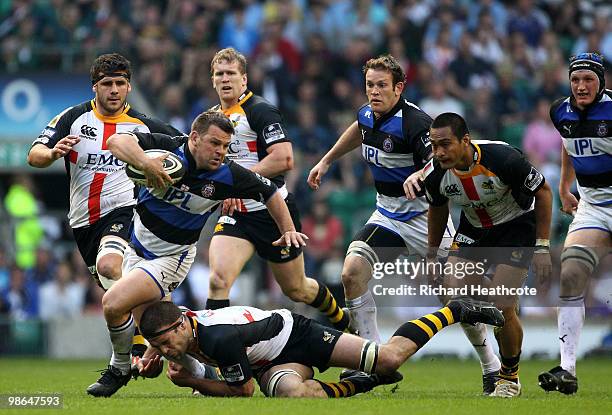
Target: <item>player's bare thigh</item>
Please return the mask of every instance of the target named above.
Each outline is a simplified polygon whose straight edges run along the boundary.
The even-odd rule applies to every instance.
[[[255,251],[253,244],[247,240],[231,236],[223,235],[217,235],[212,238],[209,249],[209,259],[211,271],[210,290],[215,292],[220,291],[224,292],[229,290],[247,262],[253,255]]]
[[[568,234],[565,240],[564,248],[574,245],[581,245],[590,247],[594,249],[600,259],[604,256],[609,253],[612,246],[612,234],[603,230],[595,229],[580,229]]]

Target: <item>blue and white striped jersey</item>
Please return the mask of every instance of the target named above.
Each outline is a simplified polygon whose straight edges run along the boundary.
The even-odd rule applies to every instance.
[[[573,105],[569,97],[558,100],[551,105],[550,116],[552,121],[563,138],[564,147],[571,159],[576,175],[580,198],[593,205],[604,206],[612,204],[612,91],[606,90],[601,99],[582,111]]]
[[[386,114],[376,120],[369,104],[362,106],[358,112],[358,125],[362,135],[362,154],[370,169],[374,179],[377,192],[377,210],[386,217],[404,222],[427,211],[427,203],[424,197],[420,197],[412,201],[408,200],[403,189],[403,183],[407,177],[424,166],[431,157],[431,147],[429,141],[429,128],[433,120],[416,105],[400,97],[398,103]]]
[[[189,150],[187,143],[188,136],[173,137],[163,134],[133,133],[142,149],[161,149],[170,151],[179,156],[186,167],[186,173],[180,181],[165,189],[140,188],[131,238],[131,242],[138,254],[147,259],[186,252],[192,244],[196,243],[207,220],[222,200],[229,198],[243,198],[254,199],[264,203],[276,192],[277,187],[267,179],[228,160],[216,170],[197,169],[195,161]]]

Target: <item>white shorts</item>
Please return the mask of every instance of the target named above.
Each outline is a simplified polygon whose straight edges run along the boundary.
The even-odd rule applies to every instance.
[[[428,248],[428,228],[427,213],[424,213],[404,222],[389,218],[385,216],[376,209],[367,222],[367,224],[375,224],[387,229],[399,235],[404,241],[408,249],[410,254],[418,254],[423,257],[426,256]],[[445,258],[452,243],[455,232],[454,224],[449,214],[449,216],[443,238],[439,248],[438,255]]]
[[[567,233],[569,233],[585,229],[596,229],[611,233],[612,235],[612,205],[604,206],[596,206],[582,200],[580,200],[575,216],[570,225]]]
[[[131,245],[125,252],[122,268],[123,275],[127,275],[127,273],[134,269],[139,268],[145,271],[148,276],[152,278],[160,290],[160,295],[162,299],[168,295],[184,281],[195,258],[196,252],[196,247],[192,246],[187,250],[179,254],[168,256],[164,256],[149,260],[143,258],[137,255]]]

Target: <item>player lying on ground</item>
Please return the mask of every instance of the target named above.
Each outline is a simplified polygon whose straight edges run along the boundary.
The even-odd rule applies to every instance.
[[[480,322],[500,327],[505,323],[502,313],[490,304],[457,297],[437,311],[403,324],[384,345],[330,328],[285,309],[266,311],[251,307],[231,307],[215,310],[183,311],[171,302],[160,302],[149,306],[141,316],[140,329],[151,345],[143,359],[142,376],[159,374],[163,364],[159,355],[155,355],[154,347],[169,361],[168,376],[178,386],[194,388],[204,395],[219,396],[252,396],[254,389],[253,377],[257,380],[263,393],[270,397],[346,397],[369,391],[376,386],[390,383],[391,375],[411,356],[427,343],[442,328],[458,322],[474,324]],[[188,371],[176,363],[187,355],[191,355],[206,363],[218,365],[225,381],[206,379],[199,374]],[[323,371],[330,367],[344,367],[364,371],[334,383],[323,382],[313,378],[313,366]]]

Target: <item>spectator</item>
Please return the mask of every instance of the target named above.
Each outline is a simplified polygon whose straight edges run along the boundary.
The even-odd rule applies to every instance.
[[[0,294],[3,299],[2,302],[8,306],[8,312],[11,318],[18,320],[28,319],[37,317],[38,313],[38,285],[33,281],[26,278],[24,271],[14,265],[11,270],[9,287]]]
[[[329,256],[334,247],[341,245],[343,240],[343,227],[341,221],[336,217],[331,214],[329,207],[326,201],[322,200],[315,200],[313,204],[311,214],[305,217],[302,223],[302,230],[310,237],[306,250],[308,260],[306,266],[310,265],[311,272],[309,274],[314,275],[318,274],[320,268],[324,262]]]
[[[460,101],[448,94],[444,80],[440,79],[430,84],[428,94],[419,104],[420,108],[431,117],[434,118],[443,113],[447,112],[451,112],[463,115],[464,113],[464,106]]]
[[[39,293],[40,309],[40,316],[42,320],[64,319],[73,318],[81,314],[83,309],[85,297],[85,282],[81,283],[77,283],[72,279],[73,271],[68,262],[61,262],[57,267],[53,280],[47,282],[41,285]]]

